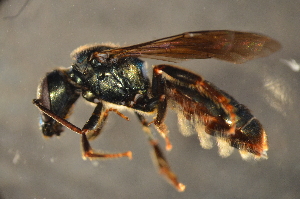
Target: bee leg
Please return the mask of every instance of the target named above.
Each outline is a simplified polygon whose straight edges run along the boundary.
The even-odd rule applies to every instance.
[[[165,157],[158,144],[158,142],[154,137],[149,127],[149,123],[145,120],[144,116],[143,116],[136,112],[136,114],[138,118],[143,126],[143,130],[147,135],[148,140],[151,146],[153,147],[154,151],[154,155],[153,160],[155,165],[156,164],[158,167],[160,174],[165,176],[168,182],[174,186],[177,190],[182,192],[183,191],[185,190],[185,185],[181,184],[183,183],[178,182],[176,175],[173,173]]]
[[[156,117],[153,122],[157,130],[160,134],[165,140],[166,144],[166,150],[170,151],[172,149],[172,145],[169,138],[169,132],[167,127],[164,122],[166,116],[167,106],[167,99],[165,93],[166,93],[166,89],[165,80],[162,76],[163,75],[155,70],[154,70],[153,74],[152,85],[152,93],[154,97],[158,98],[157,107],[157,113]]]
[[[94,140],[100,133],[105,123],[108,116],[108,112],[112,111],[115,112],[121,117],[129,121],[129,118],[124,115],[115,109],[112,108],[106,109],[104,112],[102,103],[98,103],[92,115],[88,121],[86,123],[82,129],[87,131],[86,135],[88,140]]]
[[[47,115],[76,133],[81,134],[82,138],[82,142],[81,140],[83,151],[83,157],[86,158],[86,157],[90,159],[101,158],[112,158],[127,157],[130,159],[132,158],[132,154],[131,151],[126,152],[122,153],[111,154],[97,153],[93,150],[89,143],[86,133],[93,128],[97,129],[96,130],[93,137],[97,136],[100,132],[105,120],[107,117],[106,113],[108,112],[104,111],[104,115],[102,109],[103,105],[101,103],[97,104],[92,116],[91,117],[85,125],[83,129],[81,129],[64,119],[60,117],[55,114],[50,110],[43,106],[40,101],[35,99],[33,102],[41,111]]]
[[[95,152],[90,145],[85,133],[82,133],[82,140],[83,156],[84,160],[85,158],[89,158],[90,160],[106,158],[112,158],[129,157],[127,158],[132,159],[132,153],[133,152],[129,151],[122,153],[111,154]]]
[[[82,133],[82,139],[83,155],[84,159],[86,157],[90,159],[101,158],[115,158],[127,156],[130,160],[132,158],[132,154],[131,151],[130,151],[123,153],[113,154],[109,154],[95,153],[93,149],[91,147],[88,140],[94,139],[100,134],[102,127],[103,127],[106,120],[110,111],[116,112],[118,115],[127,120],[130,120],[126,116],[119,112],[115,109],[110,108],[105,110],[103,109],[103,105],[102,103],[98,103],[92,115],[88,121],[86,123],[83,128]]]
[[[84,129],[87,131],[86,134],[87,139],[89,140],[93,140],[100,134],[103,127],[107,119],[108,115],[107,113],[102,110],[103,108],[103,104],[101,103],[99,103],[95,108],[93,113],[89,120],[86,123],[83,128]]]

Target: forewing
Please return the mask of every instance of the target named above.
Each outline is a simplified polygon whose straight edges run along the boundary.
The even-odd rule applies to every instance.
[[[115,58],[128,57],[141,57],[176,62],[188,59],[201,59],[214,58],[235,63],[241,63],[255,58],[267,56],[281,48],[281,45],[276,41],[266,36],[254,33],[243,32],[224,30],[218,30],[216,31],[205,31],[189,32],[152,41],[127,47],[110,50],[107,52]]]

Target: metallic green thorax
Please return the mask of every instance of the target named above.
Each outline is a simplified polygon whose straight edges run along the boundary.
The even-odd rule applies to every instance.
[[[82,88],[82,96],[89,101],[93,102],[96,100],[102,100],[116,104],[123,105],[130,104],[135,98],[138,95],[146,97],[149,87],[149,80],[144,74],[144,62],[137,58],[130,57],[122,58],[113,62],[107,61],[101,63],[98,59],[90,59],[93,53],[98,52],[108,48],[101,46],[95,46],[97,47],[92,47],[79,54],[75,54],[73,57],[75,61],[69,72],[71,79]]]

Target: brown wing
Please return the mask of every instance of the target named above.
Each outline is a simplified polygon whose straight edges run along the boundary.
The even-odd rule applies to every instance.
[[[236,63],[241,63],[255,58],[267,56],[281,48],[281,45],[276,41],[266,36],[254,33],[243,32],[224,30],[218,30],[214,31],[205,31],[189,32],[152,41],[136,45],[106,51],[114,58],[129,57],[141,57],[176,62],[188,59],[201,59],[214,58]]]

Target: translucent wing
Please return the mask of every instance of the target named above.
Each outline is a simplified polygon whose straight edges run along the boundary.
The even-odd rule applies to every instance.
[[[235,63],[242,63],[255,58],[267,56],[281,48],[281,45],[276,41],[266,36],[254,33],[243,32],[224,30],[218,30],[214,31],[203,31],[189,32],[152,41],[144,43],[126,47],[109,50],[106,52],[114,58],[129,57],[138,57],[149,58],[168,61],[177,62],[187,59],[201,59],[214,58]]]

